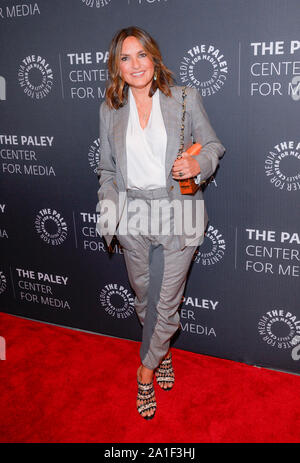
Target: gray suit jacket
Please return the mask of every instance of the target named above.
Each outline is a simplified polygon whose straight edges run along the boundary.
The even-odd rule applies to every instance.
[[[102,231],[101,220],[97,222],[96,229],[105,238],[108,245],[110,244],[124,209],[127,184],[126,133],[129,116],[129,102],[118,110],[110,109],[104,101],[100,107],[100,143],[101,157],[98,169],[100,187],[98,191],[98,202],[95,211],[100,212],[103,199],[109,199],[115,203],[117,210],[117,217],[113,228],[109,234],[103,235]],[[184,145],[186,151],[193,142],[199,142],[202,146],[200,154],[195,157],[199,164],[201,171],[201,181],[205,180],[213,174],[225,150],[210,123],[199,92],[192,88],[187,88]],[[172,97],[167,97],[159,90],[161,110],[167,134],[167,143],[165,167],[166,177],[166,185],[170,200],[178,199],[182,201],[189,198],[195,207],[196,200],[203,200],[203,195],[200,188],[194,195],[182,195],[179,186],[179,182],[172,177],[172,167],[177,156],[180,145],[180,133],[182,109],[182,87],[178,86],[171,87]],[[203,242],[205,229],[207,225],[208,219],[205,205],[203,211],[203,219],[195,238],[191,243],[185,233],[181,237],[182,248],[186,245],[199,245]]]

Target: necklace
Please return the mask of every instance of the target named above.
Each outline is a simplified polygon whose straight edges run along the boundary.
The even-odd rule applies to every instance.
[[[141,116],[143,120],[146,120],[148,118],[149,114],[146,112],[144,112]]]
[[[151,106],[146,109],[143,108],[143,110],[141,107],[137,106],[139,116],[143,123],[143,125],[146,124],[149,118],[151,112],[152,106],[152,100],[151,102]]]
[[[150,115],[152,108],[152,98],[142,101],[141,99],[139,102],[135,99],[135,102],[139,117],[141,124],[144,127],[146,125]]]

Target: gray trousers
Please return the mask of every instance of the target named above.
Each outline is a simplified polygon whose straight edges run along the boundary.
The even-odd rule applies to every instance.
[[[182,298],[190,265],[197,246],[188,246],[181,250],[176,235],[172,235],[173,231],[173,220],[171,216],[170,235],[152,234],[148,228],[148,233],[134,235],[134,224],[129,227],[130,234],[124,235],[116,233],[119,241],[123,248],[126,266],[130,283],[135,293],[135,309],[140,322],[143,327],[142,341],[140,351],[141,364],[150,369],[155,369],[164,357],[168,351],[171,338],[180,326],[180,317],[178,311]],[[162,213],[160,222],[165,221],[164,207],[169,201],[167,191],[164,187],[153,190],[128,190],[127,196],[128,200],[127,205],[129,209],[135,199],[143,199],[143,204],[147,206],[147,214],[150,219],[152,204],[152,199],[162,199]],[[133,212],[128,212],[128,223],[132,217]]]

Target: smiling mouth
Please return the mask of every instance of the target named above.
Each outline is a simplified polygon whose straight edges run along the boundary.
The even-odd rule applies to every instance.
[[[139,71],[141,72],[132,73],[132,76],[135,77],[142,77],[140,76],[144,75],[145,71]]]

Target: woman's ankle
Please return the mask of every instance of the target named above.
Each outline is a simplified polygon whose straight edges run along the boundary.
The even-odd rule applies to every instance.
[[[139,373],[140,379],[144,382],[151,382],[153,378],[154,371],[146,367],[142,364],[141,364],[139,369]]]

